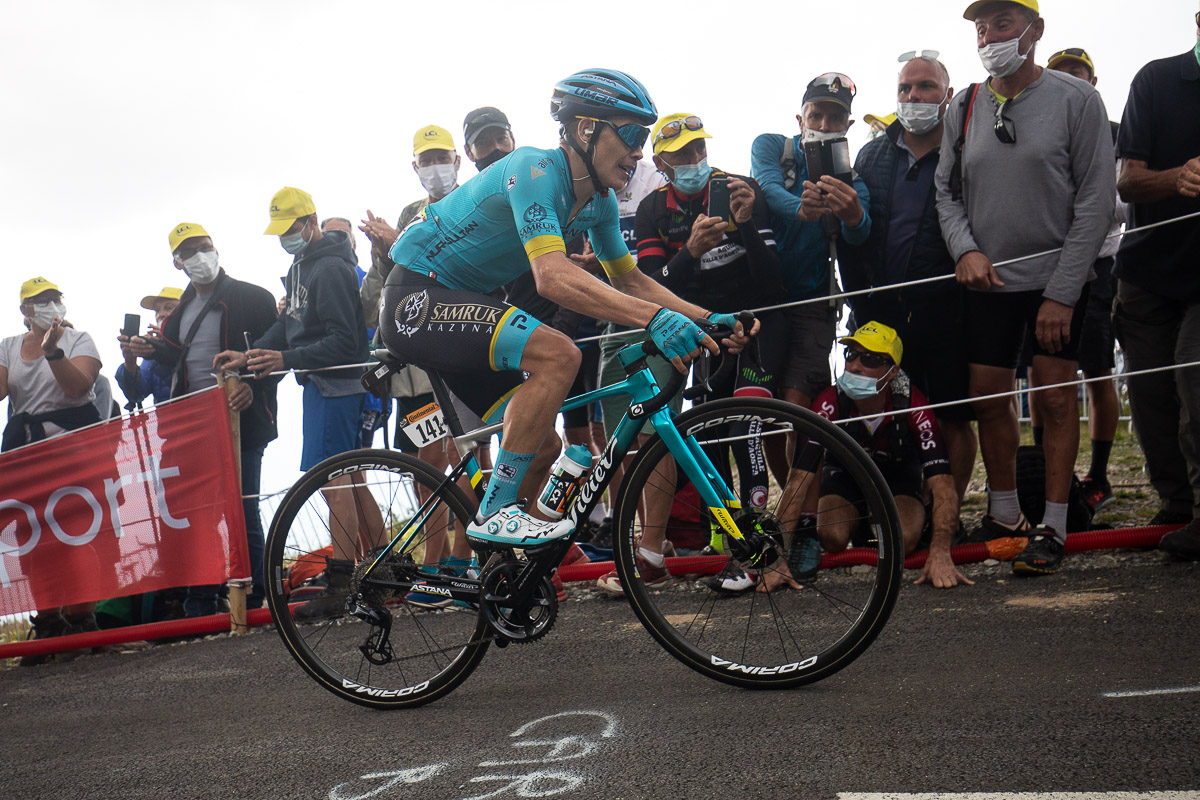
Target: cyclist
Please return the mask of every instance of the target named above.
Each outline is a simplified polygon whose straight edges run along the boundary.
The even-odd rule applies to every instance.
[[[453,392],[488,423],[504,417],[501,445],[477,518],[467,527],[470,538],[525,548],[564,537],[573,530],[568,520],[549,521],[523,509],[518,497],[534,497],[562,443],[549,433],[580,364],[579,348],[566,336],[538,323],[532,315],[486,294],[531,270],[541,295],[576,312],[644,329],[682,374],[702,346],[716,353],[718,345],[691,320],[703,317],[734,327],[733,315],[713,313],[679,298],[638,270],[619,231],[616,194],[633,175],[658,111],[642,84],[623,72],[593,68],[572,75],[555,85],[550,114],[561,124],[559,148],[546,150],[522,147],[489,166],[450,195],[427,207],[403,232],[389,253],[397,266],[386,279],[380,323],[385,345],[400,359],[440,372]],[[586,273],[566,256],[564,241],[586,232],[612,286]],[[740,333],[727,343],[737,348],[746,341]]]

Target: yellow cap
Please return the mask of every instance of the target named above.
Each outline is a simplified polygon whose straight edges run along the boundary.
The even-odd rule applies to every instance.
[[[172,229],[169,235],[169,243],[172,254],[177,250],[183,241],[190,238],[203,237],[208,237],[209,235],[203,227],[194,223],[181,223]]]
[[[414,136],[414,149],[413,154],[417,155],[428,150],[435,149],[454,151],[456,148],[451,134],[447,129],[434,125],[429,125],[419,129]]]
[[[896,365],[900,364],[903,351],[903,345],[895,329],[878,322],[871,321],[858,328],[851,336],[843,337],[838,341],[842,344],[854,342],[860,345],[869,352],[880,353],[890,356]]]
[[[311,196],[302,190],[290,187],[284,187],[273,195],[270,207],[270,214],[271,222],[265,230],[263,235],[283,235],[297,219],[315,214],[316,210]]]
[[[1089,54],[1082,48],[1068,48],[1054,53],[1049,59],[1046,67],[1052,69],[1063,62],[1073,60],[1083,63],[1088,69],[1090,74],[1094,76],[1095,72],[1094,64]]]
[[[698,116],[688,113],[675,113],[663,117],[654,128],[652,140],[654,155],[664,152],[675,152],[696,139],[713,137],[704,131],[702,122]],[[664,137],[664,130],[669,126],[679,129],[677,133]]]
[[[881,116],[868,113],[863,116],[864,121],[874,129],[878,129],[882,130],[887,128],[891,123],[896,121],[897,116],[894,112],[889,114]]]
[[[41,276],[26,280],[21,286],[20,291],[20,299],[21,303],[46,291],[61,291],[58,286]]]
[[[975,20],[978,12],[982,7],[995,2],[1011,2],[1029,9],[1040,14],[1037,0],[977,0],[969,5],[963,14],[964,19],[971,21]]]
[[[140,303],[141,307],[148,310],[154,310],[154,305],[156,301],[165,300],[180,300],[184,290],[174,287],[164,287],[158,294],[145,296]]]

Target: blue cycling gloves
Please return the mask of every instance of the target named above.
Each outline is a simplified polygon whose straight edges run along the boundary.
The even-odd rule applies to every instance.
[[[737,318],[735,314],[729,313],[721,313],[713,312],[708,315],[707,319],[713,323],[720,326],[727,327],[731,330],[736,330],[737,322]]]
[[[684,315],[662,307],[655,315],[646,329],[650,335],[653,342],[668,359],[687,356],[700,345],[706,334]]]

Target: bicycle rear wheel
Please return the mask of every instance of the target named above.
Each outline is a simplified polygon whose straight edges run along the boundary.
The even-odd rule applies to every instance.
[[[817,681],[848,665],[867,648],[884,626],[898,595],[903,558],[899,520],[893,499],[876,465],[847,434],[820,416],[792,404],[767,399],[735,398],[705,403],[676,418],[676,427],[684,437],[695,436],[718,468],[734,476],[730,487],[745,499],[734,516],[740,530],[756,536],[768,553],[766,563],[735,556],[729,537],[721,535],[703,501],[691,490],[662,439],[656,435],[634,458],[622,487],[616,510],[616,566],[626,595],[643,625],[668,652],[694,670],[719,681],[747,688],[789,688]],[[791,543],[800,540],[799,511],[814,511],[815,491],[803,502],[804,492],[814,488],[820,472],[788,471],[784,443],[789,439],[812,442],[840,465],[860,496],[838,507],[827,502],[816,522],[828,532],[831,511],[879,544],[823,554],[821,573],[793,588],[761,591],[782,579]],[[666,565],[671,577],[637,562],[636,551],[642,544],[652,551],[665,536],[670,545]],[[735,447],[750,448],[749,456],[729,457]],[[699,549],[711,541],[724,551],[709,553]],[[812,549],[807,564],[816,564]]]
[[[427,497],[436,497],[431,513],[402,548],[400,543],[371,574],[395,582],[418,580],[428,539],[454,524],[463,536],[471,505],[456,484],[438,488],[445,475],[417,458],[389,451],[357,450],[332,457],[308,471],[288,492],[273,519],[266,547],[267,599],[280,635],[293,658],[320,684],[341,698],[373,708],[390,709],[422,705],[448,693],[469,676],[488,649],[487,625],[477,606],[458,601],[440,609],[422,608],[405,601],[405,590],[376,585],[363,575],[379,551],[412,518]],[[317,595],[337,538],[341,561],[354,561],[347,597],[361,590],[376,615],[372,622],[349,612],[339,592],[331,613],[309,623],[295,621],[292,605]],[[378,636],[387,627],[387,638],[381,643]]]

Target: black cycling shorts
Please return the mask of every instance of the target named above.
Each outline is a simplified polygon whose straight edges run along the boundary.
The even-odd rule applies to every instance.
[[[488,295],[448,288],[425,276],[406,270],[399,284],[384,285],[379,328],[384,345],[398,358],[407,363],[436,371],[455,395],[486,423],[496,422],[501,416],[508,400],[523,381],[525,375],[519,369],[520,350],[529,334],[541,324],[534,317],[503,301]]]
[[[880,468],[886,483],[894,496],[911,496],[923,503],[923,486],[924,478],[923,467],[917,460],[910,463],[881,463],[876,460],[876,465]],[[835,461],[827,454],[822,470],[820,488],[820,496],[836,495],[856,504],[861,511],[865,511],[865,501],[859,484]]]
[[[598,389],[600,348],[598,342],[592,342],[581,348],[581,364],[568,396],[573,397]],[[574,428],[585,427],[591,422],[599,422],[603,419],[600,403],[595,402],[562,412],[563,424],[564,428]]]

